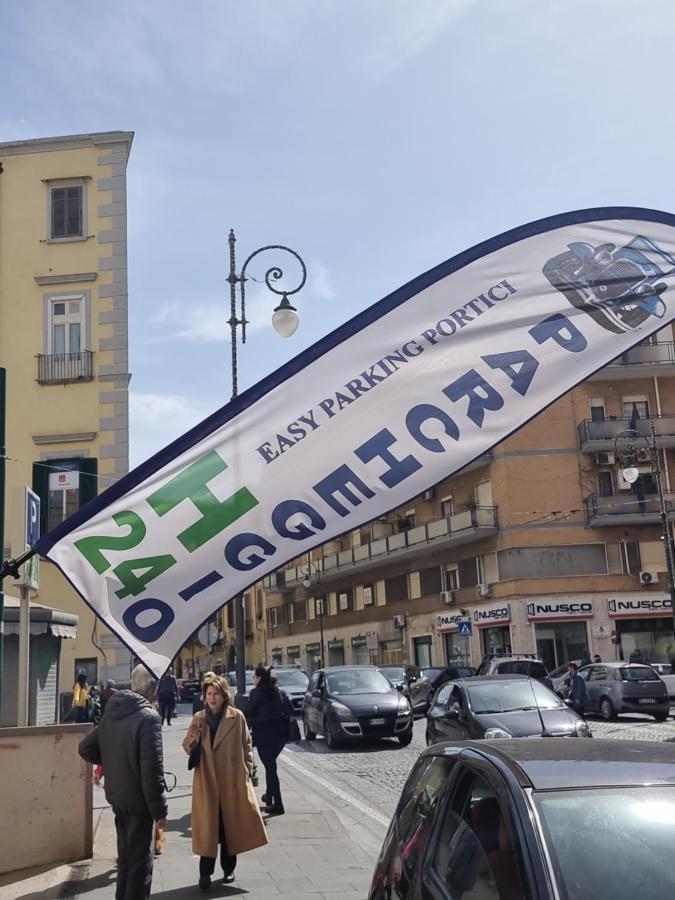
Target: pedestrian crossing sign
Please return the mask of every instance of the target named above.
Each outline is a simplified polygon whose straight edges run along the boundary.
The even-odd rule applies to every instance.
[[[472,634],[472,625],[471,621],[460,621],[458,624],[458,632],[460,636],[466,637],[470,637]]]

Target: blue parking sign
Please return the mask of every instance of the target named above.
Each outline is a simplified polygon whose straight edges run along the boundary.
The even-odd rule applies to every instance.
[[[25,548],[28,549],[35,545],[40,536],[40,497],[26,486],[25,491]],[[24,582],[27,586],[35,590],[39,589],[39,558],[37,554],[27,561],[23,568]]]

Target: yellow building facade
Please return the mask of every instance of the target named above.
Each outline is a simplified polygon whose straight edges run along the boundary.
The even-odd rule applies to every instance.
[[[24,486],[29,486],[41,497],[41,530],[45,533],[128,471],[128,345],[126,171],[133,135],[129,132],[99,133],[0,143],[0,365],[7,371],[5,556],[14,557],[24,551],[19,512]],[[39,590],[30,597],[33,602],[79,615],[76,639],[62,640],[58,690],[70,691],[78,669],[86,670],[90,682],[108,679],[129,680],[130,652],[100,623],[51,562],[41,560]],[[6,578],[5,595],[17,597],[19,588]]]

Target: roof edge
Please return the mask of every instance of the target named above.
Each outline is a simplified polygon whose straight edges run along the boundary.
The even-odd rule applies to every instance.
[[[17,140],[5,142],[0,142],[0,154],[7,156],[28,153],[76,149],[91,147],[104,147],[114,144],[125,144],[128,156],[134,137],[134,131],[110,131],[108,132],[100,132]]]

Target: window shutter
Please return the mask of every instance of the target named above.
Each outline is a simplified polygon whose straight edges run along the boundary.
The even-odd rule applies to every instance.
[[[80,482],[80,508],[96,496],[98,492],[97,475],[97,458],[83,458],[79,460]]]
[[[47,460],[44,463],[34,462],[32,468],[32,490],[37,494],[40,499],[40,535],[46,534],[47,524],[48,482],[49,469]]]

